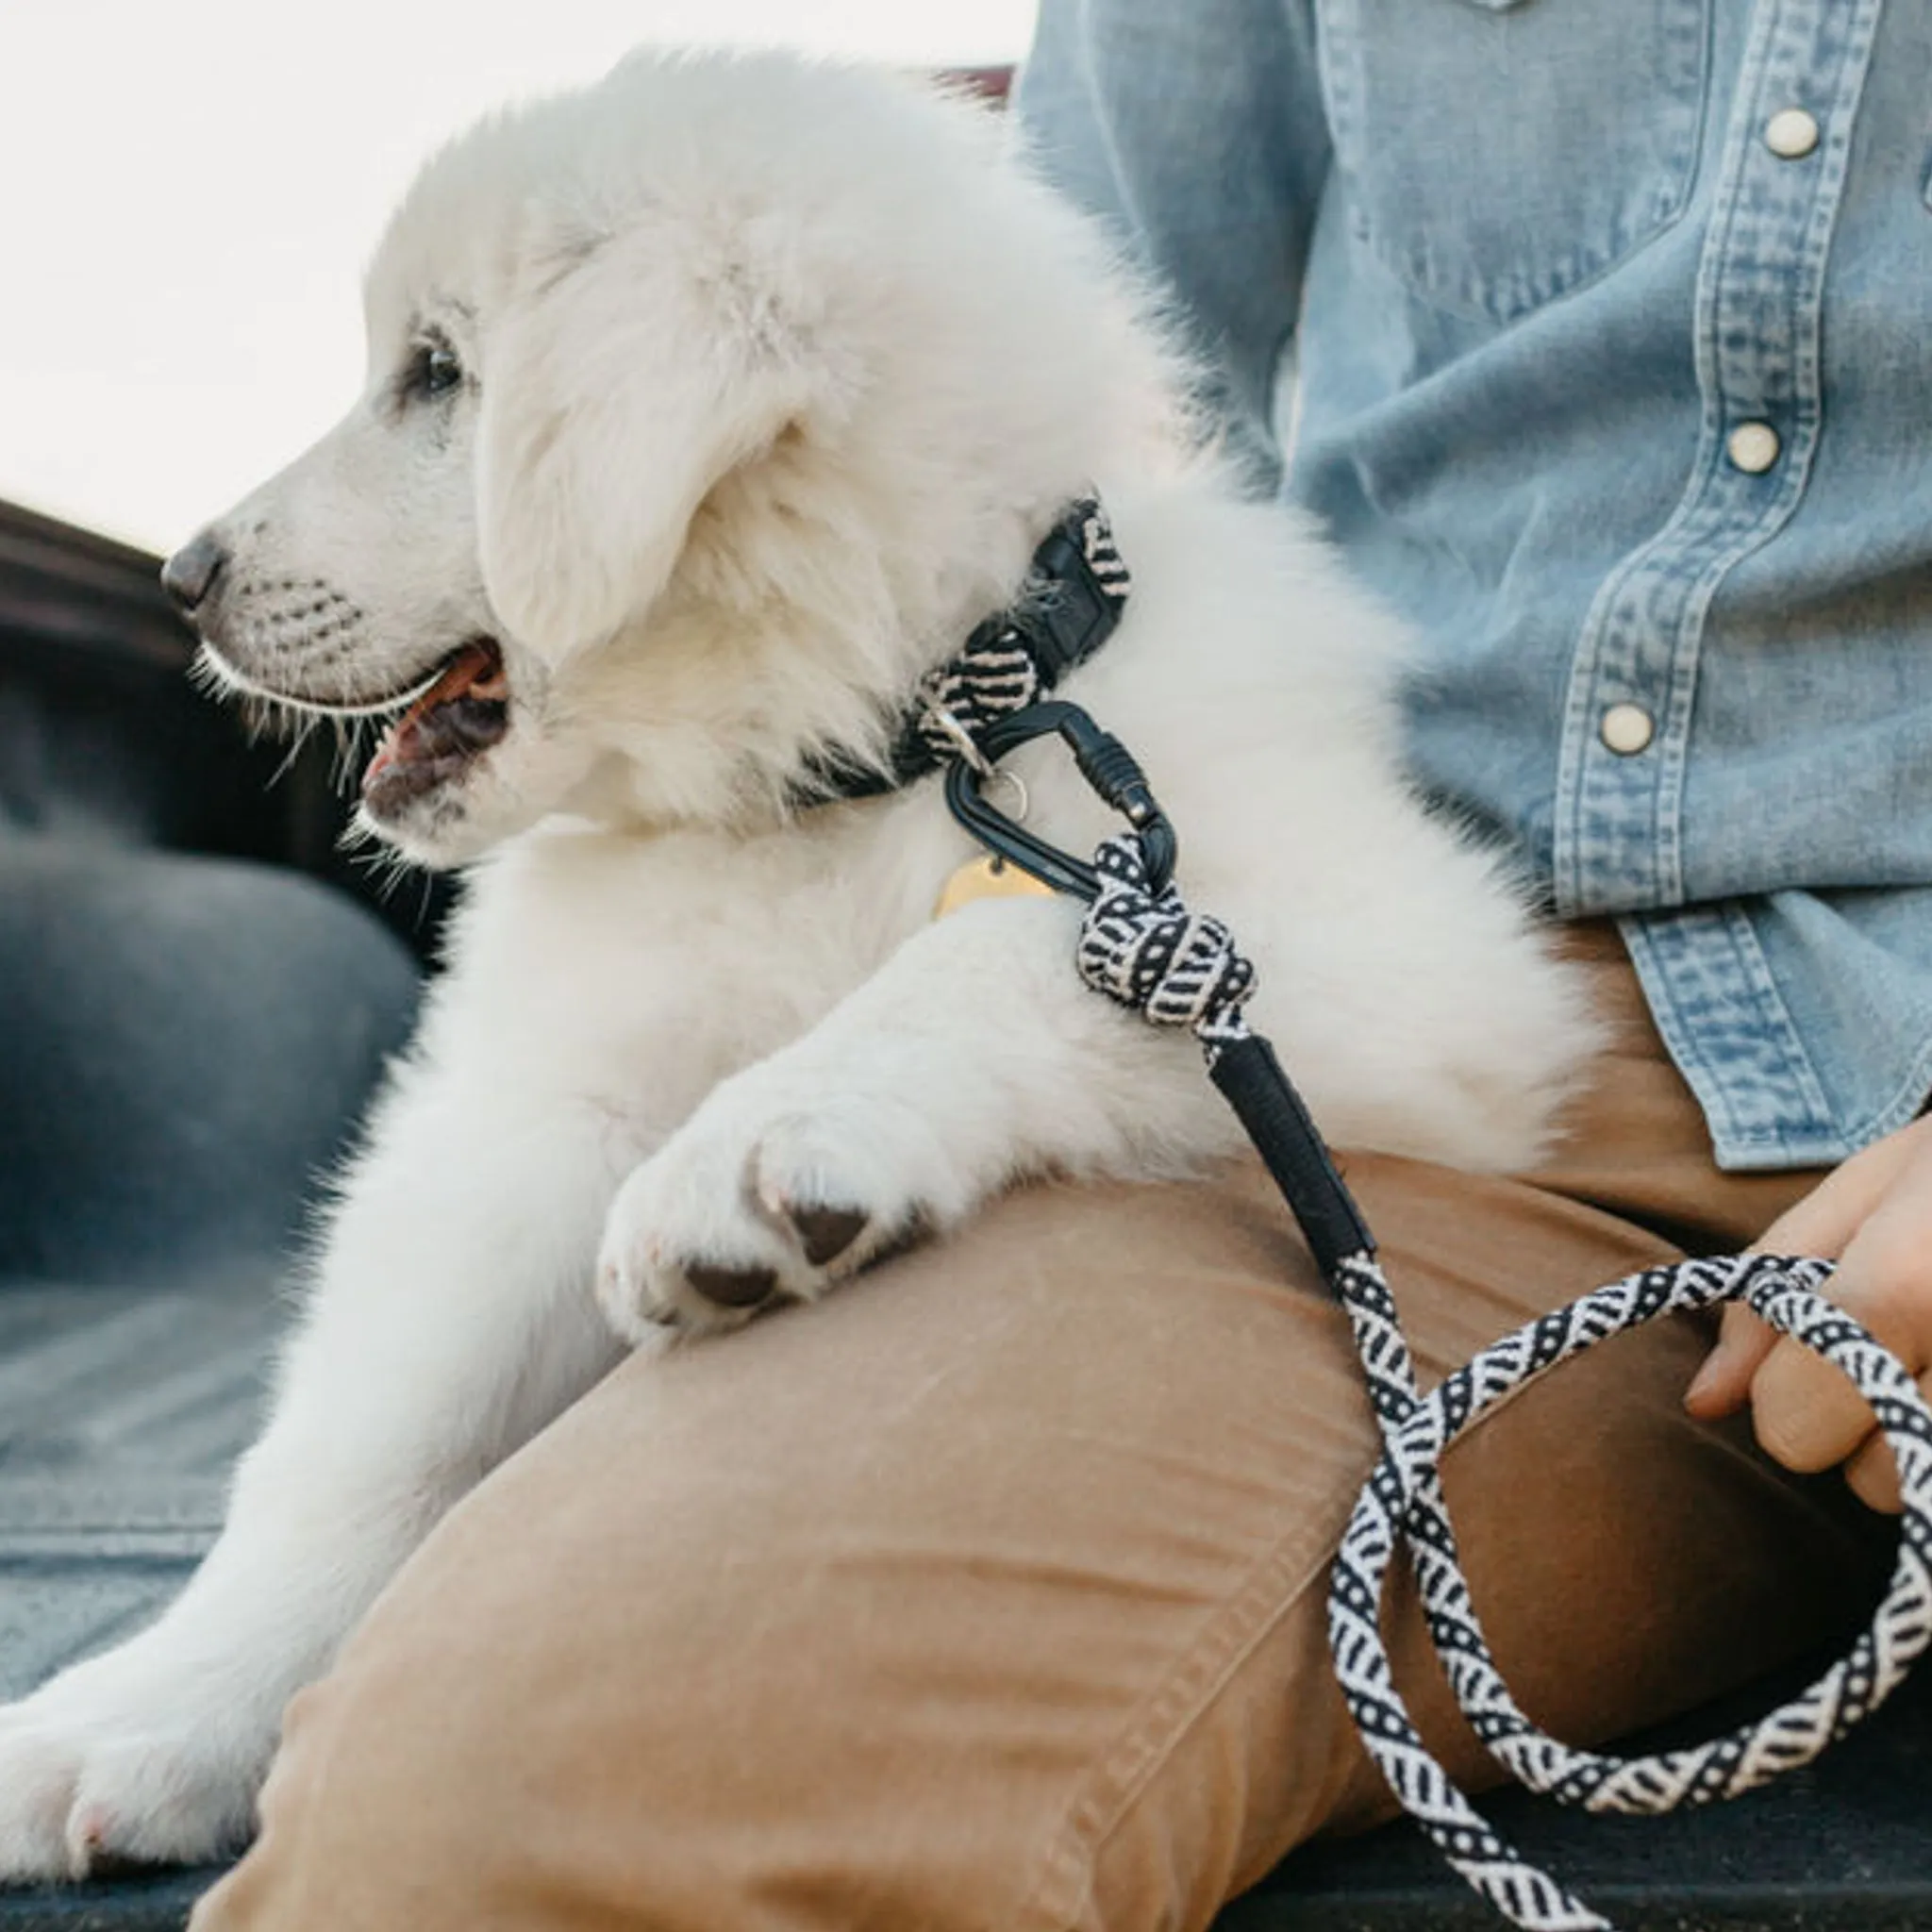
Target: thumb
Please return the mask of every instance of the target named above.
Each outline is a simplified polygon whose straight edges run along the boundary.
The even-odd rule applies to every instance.
[[[1754,1376],[1777,1341],[1777,1334],[1744,1305],[1730,1302],[1723,1310],[1719,1340],[1690,1384],[1684,1397],[1685,1409],[1700,1420],[1716,1420],[1739,1411],[1747,1400]]]

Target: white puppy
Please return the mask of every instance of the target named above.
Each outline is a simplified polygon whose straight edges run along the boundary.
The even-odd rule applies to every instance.
[[[83,1874],[105,1855],[200,1858],[242,1838],[289,1694],[318,1673],[407,1554],[459,1495],[641,1341],[739,1321],[760,1294],[807,1301],[911,1228],[942,1229],[1027,1174],[1174,1175],[1235,1149],[1241,1136],[1187,1037],[1162,1037],[1081,986],[1071,963],[1079,907],[1048,897],[990,900],[931,924],[935,892],[972,850],[931,779],[863,802],[802,803],[815,768],[881,757],[926,673],[1017,595],[1041,536],[1091,486],[1108,508],[1136,587],[1118,632],[1067,688],[1137,751],[1180,831],[1186,893],[1227,919],[1261,971],[1254,1008],[1333,1139],[1492,1169],[1530,1160],[1593,1034],[1575,994],[1493,865],[1421,808],[1398,774],[1390,687],[1402,640],[1289,512],[1241,505],[1214,462],[1190,452],[1174,366],[1101,239],[1009,160],[988,116],[884,76],[788,58],[641,56],[595,87],[491,118],[430,162],[393,221],[368,276],[369,385],[343,423],[172,561],[169,577],[229,685],[306,709],[398,711],[362,783],[364,826],[412,861],[472,868],[445,973],[339,1192],[267,1429],[238,1471],[225,1533],[156,1626],[0,1714],[0,1877]],[[1024,754],[1035,828],[1078,851],[1113,827],[1058,749]]]

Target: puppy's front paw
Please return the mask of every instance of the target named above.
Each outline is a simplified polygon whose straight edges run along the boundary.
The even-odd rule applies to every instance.
[[[921,1123],[886,1121],[876,1108],[851,1104],[776,1111],[757,1109],[724,1089],[658,1155],[632,1173],[608,1216],[598,1268],[598,1299],[614,1329],[636,1345],[735,1327],[773,1302],[812,1299],[890,1246],[897,1246],[953,1207],[940,1153]]]
[[[177,1706],[178,1685],[160,1686],[150,1708],[136,1695],[123,1703],[98,1701],[82,1671],[20,1704],[0,1709],[0,1885],[96,1876],[129,1864],[198,1863],[234,1852],[246,1838],[252,1822],[255,1795],[274,1742],[273,1729],[258,1734],[231,1709],[192,1714]]]

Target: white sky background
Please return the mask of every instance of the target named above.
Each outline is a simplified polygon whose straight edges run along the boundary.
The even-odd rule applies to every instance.
[[[918,65],[1013,61],[1029,37],[1034,0],[0,0],[0,495],[164,552],[296,453],[347,407],[360,380],[359,273],[385,216],[428,149],[490,104],[597,75],[640,41],[778,42]]]

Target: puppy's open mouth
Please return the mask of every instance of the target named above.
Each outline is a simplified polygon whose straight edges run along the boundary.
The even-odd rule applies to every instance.
[[[446,658],[430,684],[416,695],[384,733],[362,777],[359,791],[365,806],[375,817],[389,816],[463,774],[480,755],[498,742],[508,731],[508,689],[499,647],[492,640],[475,638]]]

